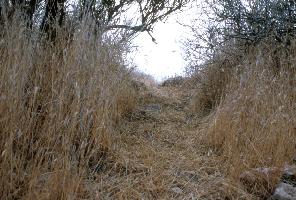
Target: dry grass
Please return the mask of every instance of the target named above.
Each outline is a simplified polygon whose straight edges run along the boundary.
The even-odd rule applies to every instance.
[[[149,77],[143,76],[130,77],[130,72],[123,67],[124,62],[121,57],[122,47],[107,39],[99,40],[89,33],[92,26],[86,25],[77,29],[71,42],[64,38],[64,33],[60,32],[54,45],[46,42],[40,43],[32,36],[26,34],[28,30],[16,23],[8,29],[0,44],[0,70],[1,79],[0,90],[1,94],[0,105],[0,150],[1,154],[0,163],[0,183],[1,199],[174,199],[220,197],[215,191],[217,187],[212,183],[220,176],[217,165],[208,156],[207,150],[203,147],[195,130],[196,126],[191,126],[193,121],[187,113],[188,94],[181,87],[159,87]]]
[[[132,77],[135,82],[136,80],[136,84],[138,84],[141,88],[142,86],[142,88],[147,86],[148,87],[155,87],[157,84],[155,79],[150,75],[144,73],[140,71],[137,70],[139,69],[135,69],[132,73]]]
[[[288,54],[279,55],[275,57],[270,47],[254,49],[252,54],[246,55],[240,63],[236,57],[221,56],[195,77],[183,79],[175,84],[164,87],[158,86],[151,78],[141,74],[134,74],[125,69],[122,54],[124,47],[105,37],[99,39],[90,33],[92,29],[91,24],[82,24],[74,34],[71,42],[66,38],[66,34],[61,30],[55,43],[39,42],[35,38],[38,33],[28,34],[26,29],[19,22],[6,29],[0,43],[0,154],[0,191],[1,199],[243,199],[257,199],[269,194],[281,174],[275,172],[266,187],[259,187],[259,191],[249,190],[239,183],[239,177],[244,171],[260,167],[281,167],[291,161],[295,153],[296,115],[296,89],[295,53],[291,49]],[[198,83],[195,96],[191,102],[193,85]],[[200,117],[213,111],[200,122]],[[191,103],[195,107],[193,112]]]
[[[116,137],[118,148],[120,152],[121,162],[130,167],[135,167],[134,173],[125,173],[122,178],[115,174],[111,176],[114,181],[109,187],[116,189],[115,197],[121,199],[223,199],[224,195],[223,191],[219,191],[221,182],[223,178],[219,172],[219,166],[215,161],[215,156],[210,153],[201,142],[199,134],[196,134],[196,126],[193,126],[194,120],[190,117],[189,106],[188,92],[184,88],[176,87],[161,87],[149,88],[141,94],[143,99],[137,109],[125,120],[121,126],[121,134]],[[147,105],[159,105],[161,110],[151,110]]]
[[[47,42],[39,43],[36,39],[38,33],[27,34],[28,30],[20,23],[15,23],[5,30],[5,34],[0,40],[0,74],[1,78],[0,87],[0,170],[0,193],[1,199],[58,199],[91,198],[95,194],[90,194],[87,186],[88,180],[104,167],[112,153],[113,144],[112,137],[115,133],[116,124],[123,114],[133,109],[136,99],[136,94],[131,85],[129,76],[123,65],[121,57],[122,47],[105,38],[100,40],[91,34],[92,26],[86,23],[81,25],[74,34],[72,42],[65,38],[66,33],[61,31],[54,45]]]
[[[224,172],[230,179],[230,184],[225,185],[237,185],[237,189],[231,190],[233,194],[239,191],[247,191],[253,195],[252,198],[263,198],[262,195],[267,198],[272,191],[275,185],[279,180],[281,173],[276,173],[269,175],[271,176],[264,187],[251,188],[244,188],[239,185],[239,176],[247,170],[255,168],[275,168],[282,169],[284,165],[291,163],[295,155],[296,141],[296,78],[295,53],[292,45],[291,49],[286,51],[282,50],[283,54],[275,56],[273,47],[267,46],[254,49],[252,54],[245,56],[243,61],[239,66],[232,66],[241,72],[238,73],[233,70],[228,74],[232,77],[228,82],[222,86],[224,98],[220,102],[218,106],[210,116],[208,116],[202,128],[205,142],[219,155],[223,166]],[[209,77],[211,81],[214,78]]]
[[[231,58],[225,55],[220,55],[203,66],[199,72],[195,73],[194,72],[191,82],[194,82],[195,88],[194,96],[192,100],[192,109],[201,116],[204,116],[208,114],[217,107],[222,98],[224,98],[225,92],[226,87],[229,82],[231,78],[234,74],[236,69],[235,67],[238,63],[238,56],[234,56]]]

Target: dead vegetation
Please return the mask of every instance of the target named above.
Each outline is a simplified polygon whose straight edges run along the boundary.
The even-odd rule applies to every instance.
[[[28,34],[28,28],[17,21],[1,33],[0,50],[0,167],[0,191],[1,199],[205,199],[268,199],[281,177],[284,165],[290,165],[295,155],[296,139],[296,97],[295,44],[292,43],[289,49],[281,48],[275,52],[274,47],[264,42],[243,55],[233,52],[232,57],[222,53],[191,77],[176,77],[164,82],[162,86],[158,86],[151,77],[126,69],[122,54],[126,47],[106,37],[91,34],[92,24],[82,24],[73,34],[71,42],[66,38],[64,30],[58,30],[54,43],[47,41],[36,41],[37,34]]]
[[[191,115],[187,114],[189,101],[188,92],[177,87],[162,88],[154,84],[142,85],[140,80],[132,80],[120,59],[120,46],[114,46],[105,41],[96,42],[96,38],[89,37],[85,38],[85,32],[79,30],[75,33],[73,42],[69,44],[62,38],[57,38],[55,46],[45,43],[45,48],[40,46],[24,34],[21,25],[10,30],[1,44],[1,98],[0,102],[1,158],[1,182],[1,199],[168,199],[199,198],[206,199],[210,196],[217,199],[221,194],[215,192],[217,178],[220,178],[219,168],[199,140],[200,136],[196,134]]]
[[[0,193],[1,199],[57,199],[92,198],[94,194],[89,194],[88,187],[89,180],[94,179],[96,174],[115,161],[112,157],[112,135],[116,133],[116,125],[123,114],[133,109],[136,101],[136,92],[131,85],[130,79],[127,71],[123,66],[120,51],[121,46],[117,46],[106,41],[99,41],[95,36],[88,33],[91,28],[90,24],[82,24],[80,29],[75,32],[71,44],[64,37],[63,33],[57,38],[54,45],[49,42],[40,43],[36,41],[34,34],[28,36],[26,27],[17,23],[6,29],[0,45],[0,72],[1,76],[0,91],[1,95],[0,104],[0,135],[1,168]]]
[[[244,56],[242,61],[235,65],[231,65],[228,72],[221,65],[220,61],[202,71],[203,76],[206,80],[207,85],[202,84],[198,86],[197,93],[194,102],[197,102],[196,107],[200,107],[201,103],[209,101],[207,93],[200,93],[200,86],[203,90],[210,91],[220,98],[215,97],[215,106],[211,106],[211,113],[204,120],[199,132],[202,133],[204,142],[218,155],[222,165],[223,172],[229,180],[232,185],[236,185],[236,189],[231,190],[230,195],[244,191],[252,195],[247,198],[256,199],[265,199],[270,197],[281,177],[285,166],[291,165],[295,152],[296,140],[295,117],[296,102],[295,95],[296,77],[294,51],[295,46],[292,46],[288,49],[282,49],[277,52],[284,52],[274,55],[274,47],[264,44],[260,47],[254,48],[249,54]],[[265,174],[261,172],[253,173],[252,181],[248,180],[242,180],[242,174],[255,169],[270,169],[272,173]],[[212,66],[217,69],[212,69],[216,74],[211,71]],[[237,194],[239,196],[233,196],[234,199],[241,197]],[[229,78],[224,79],[225,75]]]

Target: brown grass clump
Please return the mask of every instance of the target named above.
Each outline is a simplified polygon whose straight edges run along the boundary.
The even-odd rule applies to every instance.
[[[201,67],[199,71],[193,74],[193,79],[190,81],[195,83],[195,88],[194,96],[191,103],[192,105],[192,109],[197,113],[202,116],[210,113],[213,109],[217,107],[219,103],[224,96],[226,87],[229,82],[231,78],[236,72],[235,66],[239,63],[238,56],[233,55],[233,57],[226,56],[221,54]]]
[[[155,78],[150,75],[144,73],[135,69],[136,70],[132,71],[132,77],[134,85],[139,90],[148,89],[145,87],[155,87],[157,84]]]
[[[0,87],[0,177],[0,193],[1,199],[60,199],[93,198],[88,191],[87,180],[104,167],[108,156],[112,154],[112,136],[115,132],[114,128],[121,115],[134,107],[135,92],[130,85],[129,76],[123,65],[121,54],[122,46],[109,42],[107,38],[99,39],[92,34],[92,26],[86,23],[77,28],[71,41],[65,38],[66,34],[63,30],[59,32],[54,44],[47,42],[37,42],[38,33],[26,34],[29,30],[19,23],[15,23],[5,30],[0,42],[0,74],[1,78]]]
[[[240,75],[232,75],[232,78],[224,88],[225,97],[211,116],[209,116],[207,122],[203,128],[205,140],[220,156],[224,164],[226,174],[237,184],[237,182],[242,173],[255,168],[268,169],[282,169],[284,165],[291,163],[292,159],[295,154],[296,142],[296,71],[294,46],[289,50],[285,51],[281,50],[284,54],[275,56],[273,48],[258,48],[251,54],[244,57],[244,61],[240,65],[235,67],[242,69]],[[245,188],[249,192],[254,194],[256,198],[263,194],[269,194],[273,189],[280,177],[282,173],[271,173],[267,183],[265,178],[265,186],[251,189]],[[261,187],[260,191],[256,190]]]
[[[166,87],[173,87],[182,86],[184,84],[185,80],[185,78],[181,76],[173,76],[175,77],[171,77],[162,82],[161,86]]]

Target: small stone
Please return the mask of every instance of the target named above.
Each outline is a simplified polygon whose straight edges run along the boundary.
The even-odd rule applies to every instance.
[[[286,183],[280,183],[275,190],[275,191],[271,198],[273,200],[296,200],[296,187],[293,187],[293,186]]]
[[[286,166],[284,170],[283,175],[281,179],[282,179],[282,182],[292,185],[292,186],[296,187],[296,166]]]
[[[159,104],[147,104],[149,105],[146,105],[142,108],[146,111],[151,112],[157,112],[161,111],[161,105]]]
[[[177,194],[180,194],[184,191],[180,188],[178,187],[175,187],[171,188],[172,191]]]
[[[291,176],[295,176],[296,174],[296,166],[286,166],[284,170],[284,175]]]

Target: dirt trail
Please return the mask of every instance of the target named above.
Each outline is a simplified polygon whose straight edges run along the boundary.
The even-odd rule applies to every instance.
[[[116,139],[115,144],[120,156],[116,158],[118,164],[104,178],[100,177],[103,181],[98,187],[102,187],[99,194],[103,196],[108,196],[112,199],[220,199],[217,189],[219,188],[219,179],[223,178],[219,172],[219,167],[213,160],[213,155],[202,145],[198,131],[198,122],[190,112],[188,95],[180,89],[176,87],[151,87],[143,92],[142,102],[136,110],[126,117],[120,126],[119,135]]]

